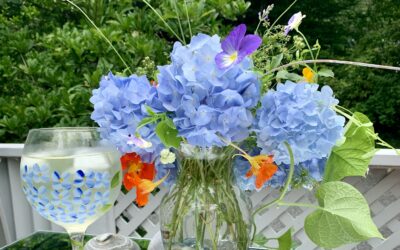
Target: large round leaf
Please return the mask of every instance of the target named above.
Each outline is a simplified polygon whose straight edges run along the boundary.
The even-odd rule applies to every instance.
[[[370,216],[370,211],[367,202],[360,192],[350,185],[343,182],[336,181],[323,184],[317,190],[316,195],[320,208],[308,215],[305,221],[305,230],[308,236],[313,242],[319,246],[327,248],[333,248],[350,243],[363,241],[373,237],[382,238],[382,236],[373,222]]]

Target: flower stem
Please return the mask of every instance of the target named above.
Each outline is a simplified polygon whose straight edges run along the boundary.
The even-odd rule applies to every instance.
[[[237,247],[237,249],[246,249],[249,243],[249,226],[243,219],[243,215],[237,199],[235,191],[232,186],[233,176],[233,171],[231,167],[233,150],[232,147],[226,147],[220,157],[208,159],[198,159],[195,155],[188,157],[177,154],[180,159],[180,168],[177,182],[169,196],[165,197],[162,203],[162,212],[165,206],[169,211],[173,207],[172,212],[162,226],[165,233],[170,238],[165,238],[167,250],[173,249],[174,245],[182,243],[184,240],[193,237],[196,242],[193,246],[196,250],[208,247],[213,250],[217,250],[219,246],[219,241],[224,239],[231,240]],[[179,230],[183,230],[186,234],[179,239]]]
[[[187,2],[187,0],[184,0],[186,15],[187,20],[189,29],[190,37],[194,36],[193,35],[192,33],[191,22],[189,16]]]
[[[348,110],[343,107],[336,105],[338,106],[333,106],[333,110],[341,115],[342,115],[348,119],[349,121],[353,123],[358,127],[373,126],[373,123],[363,124],[358,120],[352,116],[354,114],[349,110]],[[400,150],[399,150],[395,148],[391,145],[385,141],[381,138],[380,138],[378,134],[371,132],[372,131],[368,129],[367,128],[366,133],[370,136],[375,140],[379,142],[378,144],[379,144],[387,148],[389,148],[393,150],[399,155],[400,155]],[[341,110],[344,109],[345,111]]]
[[[284,142],[285,145],[288,151],[290,159],[290,165],[288,177],[279,197],[276,199],[266,204],[261,206],[253,212],[253,221],[256,214],[270,207],[279,203],[284,197],[289,188],[294,172],[294,158],[292,149],[288,143]],[[254,222],[253,224],[254,229],[253,234],[252,241],[254,240],[256,233],[256,225]]]
[[[309,50],[309,52],[311,56],[312,60],[316,61],[315,60],[315,58],[312,50],[311,47],[308,42],[307,38],[305,36],[300,30],[296,29],[297,33],[299,33],[302,37],[306,44]],[[314,61],[314,68],[315,72],[317,70],[316,68],[316,64]]]
[[[283,16],[285,14],[287,14],[285,13],[291,9],[291,7],[299,0],[294,0],[290,6],[289,4],[289,7],[284,10],[281,14],[274,22],[269,28],[266,33],[265,36],[267,36],[270,32],[272,29],[276,24]]]
[[[362,62],[347,61],[343,60],[325,59],[318,59],[314,60],[306,60],[289,63],[275,68],[267,72],[269,74],[290,67],[298,65],[306,64],[311,63],[320,63],[337,64],[348,65],[364,67],[380,69],[398,71],[400,71],[400,67],[382,65],[366,63]]]
[[[259,20],[258,24],[254,32],[255,35],[259,35],[257,33],[260,26],[262,22],[262,20]]]
[[[73,6],[79,10],[91,24],[105,41],[107,42],[117,55],[124,65],[131,75],[132,74],[133,74],[129,66],[128,65],[116,49],[111,42],[100,29],[80,7],[70,0],[64,0],[66,1]]]
[[[164,24],[170,31],[181,43],[185,44],[184,40],[181,39],[177,34],[165,20],[155,8],[146,0],[142,0],[157,16]]]
[[[278,202],[278,204],[276,205],[283,206],[287,206],[304,207],[316,209],[322,209],[320,206],[316,206],[311,204],[303,203],[294,203],[282,202]]]
[[[182,39],[184,43],[184,45],[186,45],[186,41],[185,36],[183,31],[183,27],[182,26],[180,17],[179,12],[179,11],[176,4],[176,0],[172,0],[174,6],[178,21],[179,28],[181,33]]]

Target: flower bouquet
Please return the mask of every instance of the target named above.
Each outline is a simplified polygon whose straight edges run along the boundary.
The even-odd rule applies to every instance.
[[[165,249],[247,249],[252,243],[267,247],[279,242],[279,249],[293,249],[290,230],[278,239],[262,238],[256,234],[254,215],[273,206],[303,206],[315,209],[305,218],[305,232],[312,241],[320,247],[329,248],[382,236],[371,219],[368,205],[363,196],[353,186],[341,181],[348,176],[365,176],[374,153],[376,141],[384,146],[391,147],[375,134],[373,125],[365,115],[351,112],[340,105],[331,88],[321,84],[325,77],[334,77],[331,70],[319,66],[321,62],[352,64],[390,69],[395,67],[330,60],[318,59],[320,47],[318,43],[311,47],[298,27],[305,16],[300,13],[294,14],[285,27],[269,23],[268,13],[272,10],[271,6],[258,15],[260,22],[254,34],[247,34],[246,25],[242,24],[236,27],[223,39],[219,35],[195,34],[187,44],[184,36],[176,35],[180,41],[174,44],[168,65],[158,66],[156,78],[150,80],[144,75],[115,75],[111,73],[102,77],[99,88],[94,90],[90,101],[95,105],[91,118],[99,125],[102,137],[112,142],[124,154],[121,160],[124,173],[124,185],[126,189],[136,188],[136,204],[144,207],[148,202],[149,196],[160,184],[171,188],[161,205],[161,230]],[[261,190],[268,187],[280,190],[280,197],[255,209],[244,191]],[[318,205],[284,202],[287,191],[300,187],[313,189]]]

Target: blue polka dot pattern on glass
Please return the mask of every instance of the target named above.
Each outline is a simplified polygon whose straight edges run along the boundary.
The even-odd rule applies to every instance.
[[[21,170],[21,175],[23,183],[23,190],[29,202],[36,210],[40,215],[56,223],[75,223],[82,224],[91,219],[95,214],[103,211],[105,206],[109,205],[110,197],[111,174],[108,172],[75,170],[75,172],[69,172],[51,171],[49,167],[45,165],[34,164],[30,166],[25,165]]]

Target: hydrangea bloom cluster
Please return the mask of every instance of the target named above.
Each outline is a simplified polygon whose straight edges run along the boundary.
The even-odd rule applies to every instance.
[[[145,105],[149,106],[156,112],[162,112],[164,109],[157,97],[156,87],[151,85],[145,76],[132,75],[127,77],[114,76],[111,72],[109,75],[102,78],[98,89],[93,90],[93,95],[90,100],[94,105],[94,110],[91,117],[100,127],[101,134],[102,138],[111,141],[123,153],[135,152],[139,154],[144,162],[152,162],[157,154],[162,150],[162,145],[155,133],[153,124],[147,125],[141,128],[137,131],[137,127],[140,121],[148,115],[146,109]],[[131,143],[134,137],[136,132],[138,132],[143,139],[152,143],[152,147],[146,148],[140,147],[134,143]]]
[[[246,57],[239,63],[225,69],[219,69],[214,59],[222,50],[219,35],[210,36],[202,34],[193,37],[190,44],[183,46],[180,42],[175,43],[171,56],[172,64],[158,68],[160,72],[158,76],[159,86],[157,87],[159,98],[166,110],[173,112],[173,120],[181,136],[185,137],[190,145],[205,146],[224,145],[219,135],[230,141],[241,141],[247,138],[249,134],[249,128],[253,122],[253,117],[250,111],[257,103],[259,99],[259,81],[257,75],[251,70],[252,62],[250,58]]]
[[[294,83],[289,81],[284,84],[278,84],[276,91],[270,90],[262,99],[262,105],[257,112],[257,120],[256,124],[257,132],[257,144],[262,150],[262,154],[270,154],[274,155],[274,159],[277,164],[289,164],[290,160],[287,150],[283,142],[288,142],[292,148],[296,164],[314,159],[321,159],[327,157],[335,143],[343,136],[343,128],[345,121],[344,117],[338,115],[332,110],[332,106],[338,104],[338,100],[334,98],[332,89],[328,86],[323,86],[320,91],[317,84],[301,83]]]
[[[322,181],[323,176],[325,168],[327,158],[320,159],[313,159],[303,162],[296,164],[294,174],[292,181],[292,185],[298,186],[302,186],[306,188],[312,188],[315,183]],[[237,157],[234,162],[234,171],[237,183],[242,190],[256,190],[255,183],[255,175],[247,179],[246,174],[250,169],[251,167],[248,161],[242,157]],[[282,188],[286,183],[290,167],[289,164],[280,164],[277,171],[271,179],[266,182],[262,188],[271,187],[277,189]],[[248,153],[253,156],[258,155],[262,152],[260,148],[254,148]]]

